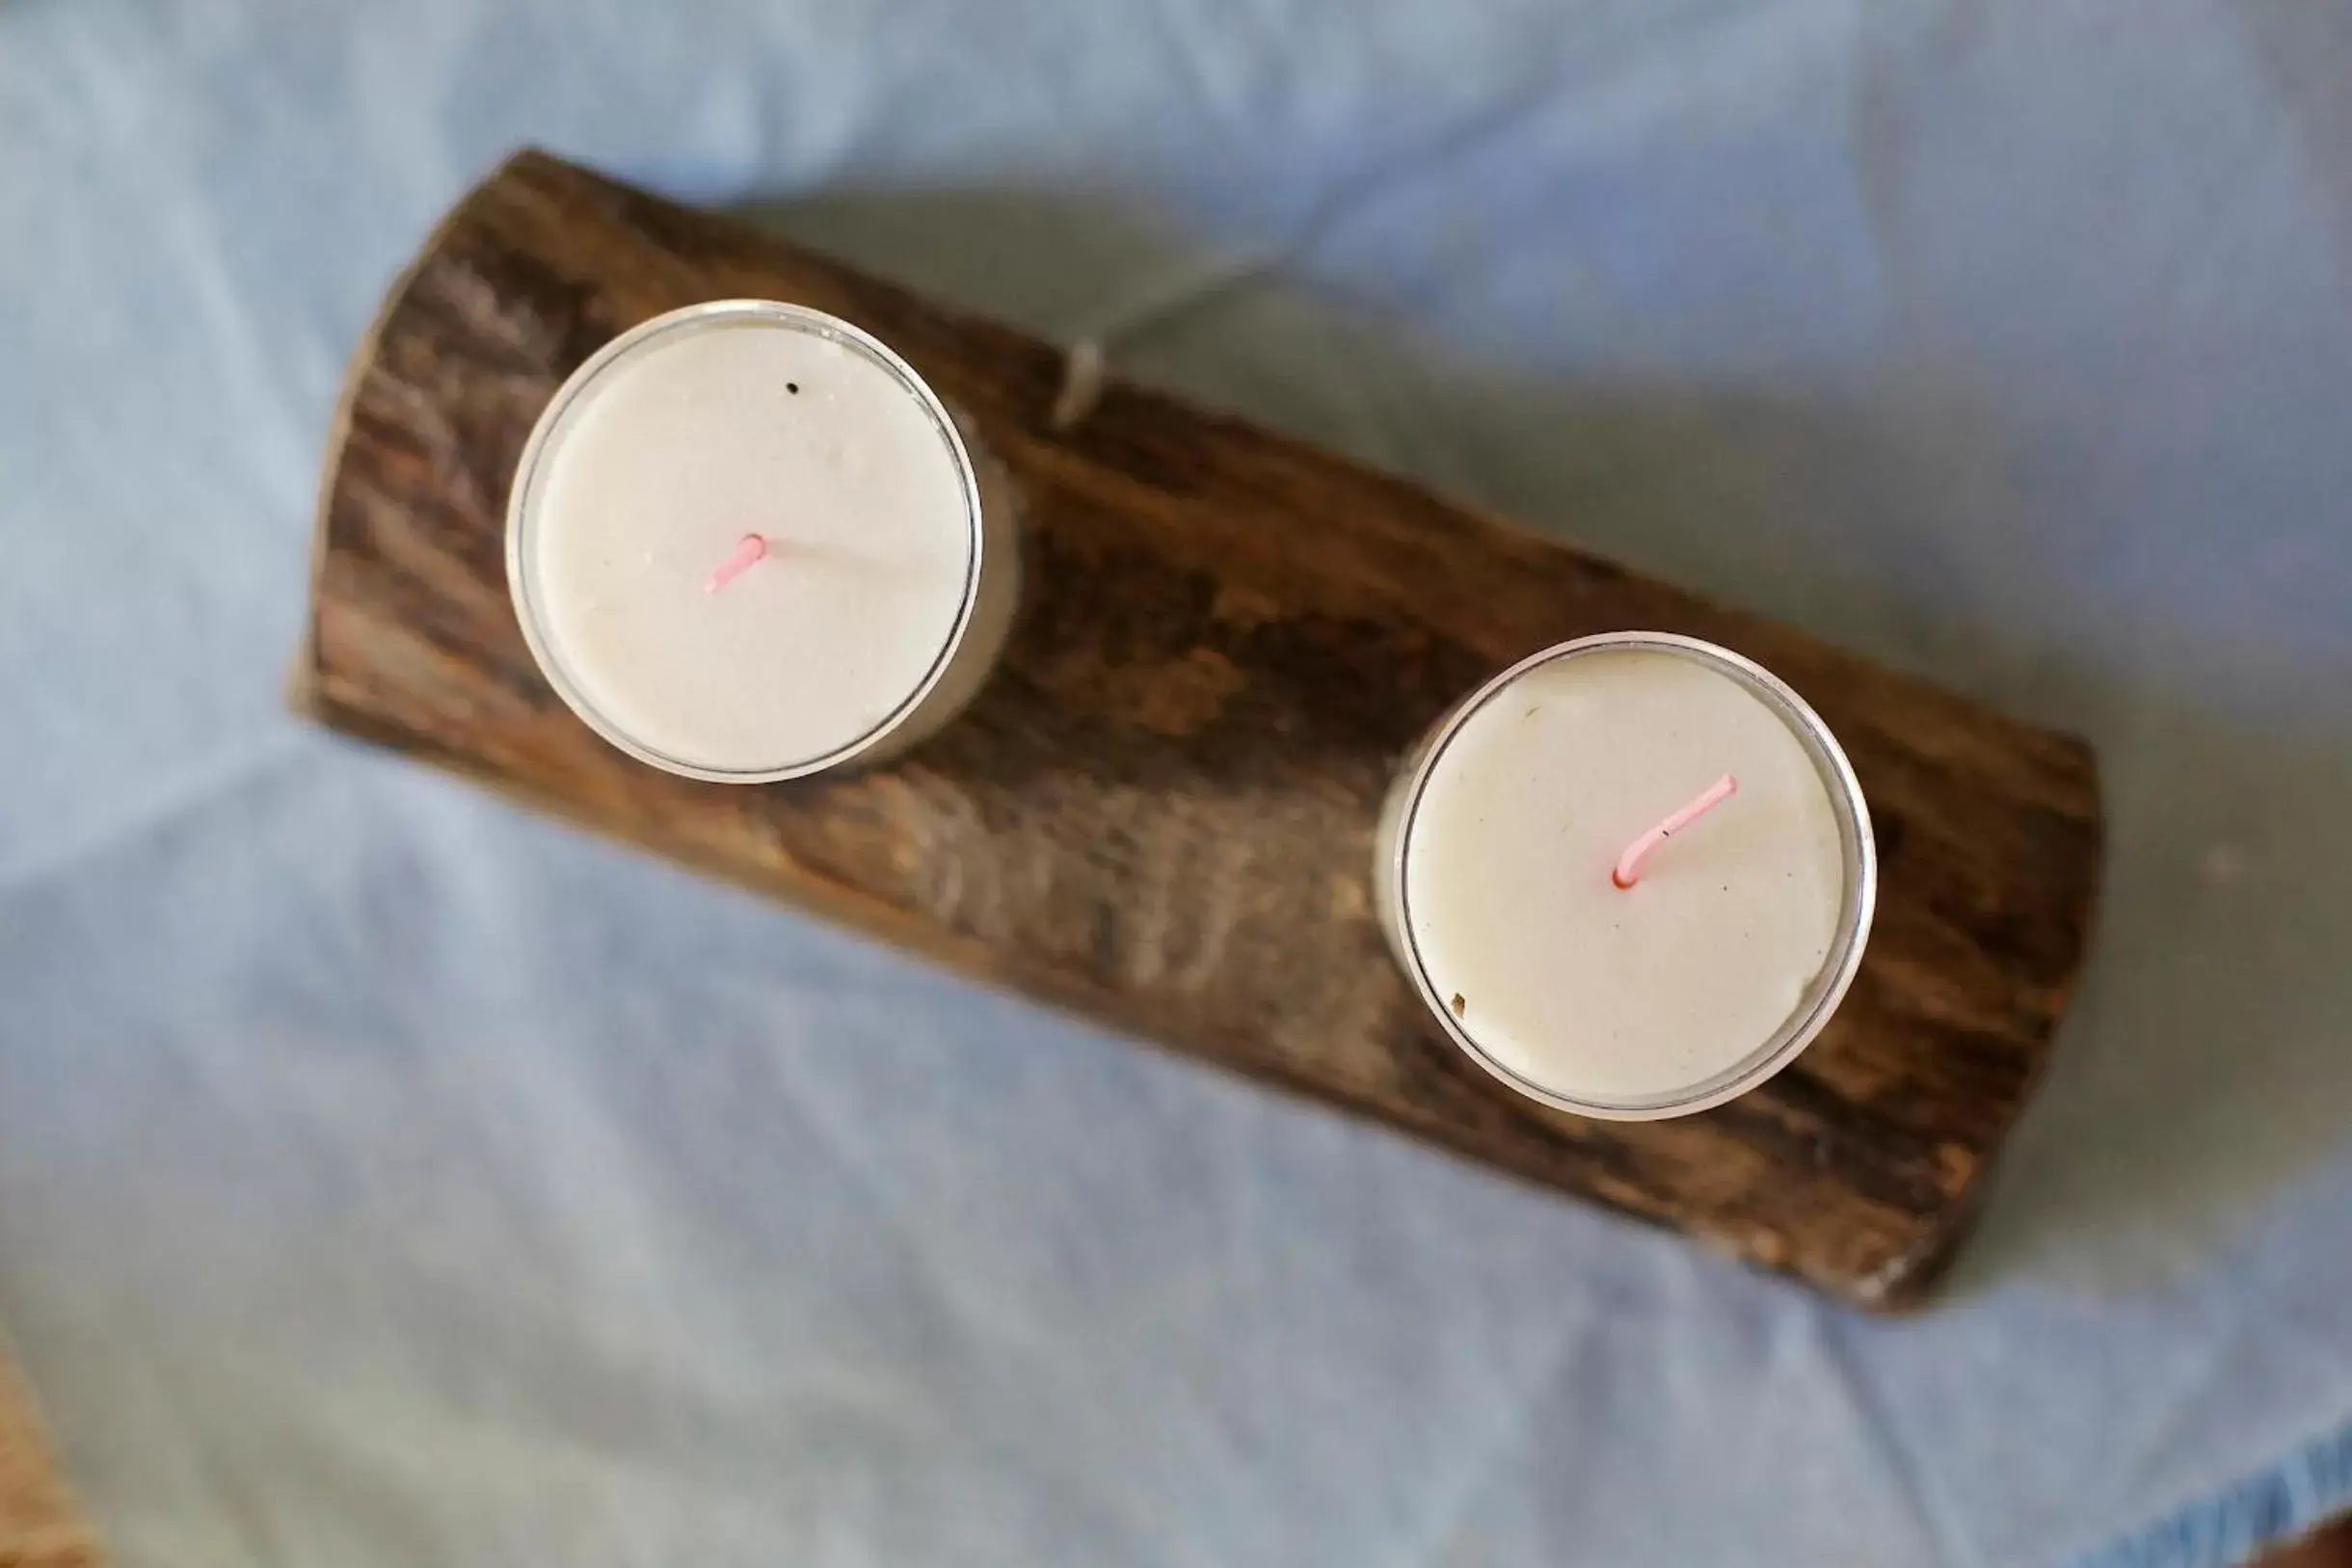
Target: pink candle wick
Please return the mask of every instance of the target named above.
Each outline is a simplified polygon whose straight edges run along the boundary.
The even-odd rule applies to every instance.
[[[1620,890],[1631,889],[1639,879],[1644,863],[1670,837],[1687,827],[1737,792],[1737,781],[1731,774],[1725,774],[1698,795],[1629,844],[1617,859],[1612,872],[1612,882]]]
[[[715,593],[765,556],[768,550],[767,542],[757,532],[743,535],[732,553],[712,571],[703,586],[707,594]]]

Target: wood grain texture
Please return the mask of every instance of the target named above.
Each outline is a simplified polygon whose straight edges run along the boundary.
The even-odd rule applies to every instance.
[[[31,1401],[0,1343],[0,1568],[101,1568],[104,1558],[95,1535],[81,1519],[54,1468]]]
[[[1758,619],[1720,607],[1251,425],[1115,382],[1074,433],[1052,430],[1060,355],[728,220],[686,210],[543,155],[520,154],[463,201],[395,287],[355,363],[328,460],[309,632],[296,700],[326,723],[460,770],[523,799],[1168,1048],[1360,1113],[1494,1166],[1668,1225],[1867,1307],[1913,1299],[1964,1223],[1970,1192],[2041,1072],[2082,952],[2100,854],[2098,785],[2088,750]],[[794,300],[850,317],[890,342],[969,418],[1025,495],[1026,598],[1002,669],[967,715],[895,765],[858,777],[757,788],[698,784],[635,765],[593,737],[541,680],[511,613],[501,560],[502,503],[524,437],[564,374],[619,331],[678,305],[732,295]],[[1401,754],[1456,696],[1523,654],[1563,638],[1630,626],[1690,632],[1741,649],[1803,690],[1843,739],[1872,802],[1884,864],[1870,956],[1835,1022],[1796,1066],[1729,1106],[1673,1123],[1610,1125],[1559,1114],[1511,1095],[1457,1053],[1424,1019],[1382,947],[1368,885],[1375,811]]]

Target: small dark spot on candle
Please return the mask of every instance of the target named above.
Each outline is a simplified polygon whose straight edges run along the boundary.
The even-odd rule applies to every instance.
[[[1452,1012],[1457,1019],[1461,1019],[1466,1013],[1466,999],[1461,994],[1457,993],[1452,996],[1450,1004]]]
[[[787,385],[788,393],[796,395],[800,391],[800,387],[796,382],[788,382]]]
[[[1536,716],[1538,710],[1537,706],[1529,706],[1525,711],[1524,718],[1532,718]]]

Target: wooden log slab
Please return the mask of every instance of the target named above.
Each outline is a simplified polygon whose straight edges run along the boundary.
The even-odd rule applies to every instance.
[[[466,198],[397,283],[355,361],[328,456],[309,632],[296,700],[323,722],[474,776],[526,802],[844,921],[969,974],[1077,1011],[1163,1047],[1340,1106],[1528,1179],[1675,1228],[1865,1307],[1914,1300],[1962,1227],[1971,1193],[2044,1066],[2082,953],[2100,853],[2094,758],[2079,741],[2025,727],[1912,678],[1482,516],[1281,436],[1116,382],[1072,434],[1053,429],[1064,357],[1044,343],[940,306],[733,221],[684,209],[545,155],[523,152]],[[501,558],[502,503],[525,435],[562,378],[603,341],[661,310],[729,295],[798,301],[856,320],[895,346],[969,419],[1025,494],[1026,597],[1002,668],[965,717],[896,763],[863,776],[762,787],[698,784],[637,765],[592,735],[540,678],[511,612]],[[1682,1121],[1622,1125],[1577,1119],[1515,1097],[1462,1056],[1427,1022],[1383,949],[1368,883],[1375,811],[1403,751],[1454,699],[1493,671],[1552,641],[1626,626],[1696,633],[1751,654],[1804,691],[1841,737],[1872,801],[1884,873],[1870,955],[1835,1022],[1797,1064],[1735,1103]]]

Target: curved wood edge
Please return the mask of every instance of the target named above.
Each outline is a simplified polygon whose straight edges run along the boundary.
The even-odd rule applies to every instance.
[[[67,1486],[52,1462],[49,1446],[29,1393],[9,1359],[5,1342],[0,1341],[0,1568],[100,1568],[106,1557],[95,1532],[84,1522]]]

